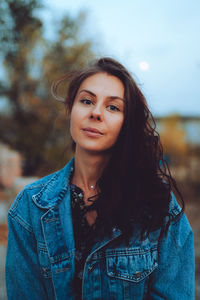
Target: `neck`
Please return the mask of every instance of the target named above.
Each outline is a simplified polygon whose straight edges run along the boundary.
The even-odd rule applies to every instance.
[[[85,191],[89,191],[93,190],[98,191],[98,188],[96,184],[101,175],[109,160],[110,156],[108,153],[94,153],[89,153],[80,149],[76,149],[75,153],[74,172],[72,180],[72,183],[78,186],[84,190]]]

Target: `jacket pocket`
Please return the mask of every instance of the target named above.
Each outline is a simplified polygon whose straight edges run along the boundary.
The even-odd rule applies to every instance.
[[[113,251],[107,255],[106,262],[107,275],[112,278],[120,279],[134,283],[139,283],[147,277],[156,269],[158,265],[157,256],[157,249],[156,248],[152,249],[145,250],[139,249],[129,249],[119,250]]]

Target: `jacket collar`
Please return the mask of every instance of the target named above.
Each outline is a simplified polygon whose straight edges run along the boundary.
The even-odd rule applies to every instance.
[[[41,185],[41,189],[38,193],[33,195],[32,198],[35,204],[39,207],[45,209],[49,209],[58,205],[63,199],[69,187],[69,180],[72,169],[73,171],[74,161],[74,157],[64,168],[51,175],[49,179],[45,183]]]

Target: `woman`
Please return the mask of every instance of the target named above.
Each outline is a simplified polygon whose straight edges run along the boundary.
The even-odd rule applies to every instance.
[[[194,255],[192,230],[183,211],[177,203],[172,193],[172,187],[180,195],[163,159],[161,144],[153,126],[154,122],[143,95],[130,74],[120,63],[109,58],[101,58],[85,69],[76,72],[70,77],[68,92],[65,102],[70,116],[70,130],[74,145],[75,153],[74,157],[63,169],[40,180],[24,188],[12,205],[8,213],[9,233],[6,271],[8,299],[83,299],[87,300],[104,299],[183,299],[194,299]],[[53,90],[55,95],[60,80],[54,85]]]

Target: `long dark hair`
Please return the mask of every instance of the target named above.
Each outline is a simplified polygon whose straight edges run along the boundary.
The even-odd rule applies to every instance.
[[[76,94],[82,82],[90,76],[102,72],[115,76],[121,80],[124,85],[125,91],[125,117],[122,129],[115,145],[112,150],[111,158],[108,164],[104,170],[98,182],[101,193],[97,203],[97,216],[96,226],[104,227],[105,231],[109,233],[113,227],[119,228],[126,236],[131,234],[133,224],[139,224],[141,229],[141,236],[155,230],[160,229],[160,238],[166,233],[170,222],[175,219],[169,212],[169,208],[172,189],[178,194],[182,205],[182,213],[184,209],[184,202],[175,182],[170,173],[167,163],[163,158],[163,151],[159,135],[155,129],[155,122],[153,117],[149,110],[144,96],[131,75],[120,63],[110,58],[102,58],[95,61],[85,69],[76,71],[65,76],[56,82],[53,86],[53,94],[56,95],[57,88],[61,81],[67,78],[69,83],[67,96],[65,102],[67,108],[70,113]]]

